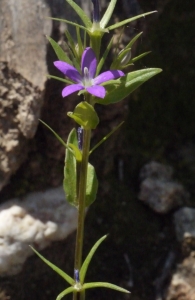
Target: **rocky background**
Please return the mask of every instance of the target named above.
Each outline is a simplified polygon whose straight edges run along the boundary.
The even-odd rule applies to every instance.
[[[193,1],[171,0],[161,1],[119,0],[112,20],[116,22],[139,13],[157,9],[158,13],[134,23],[129,24],[125,29],[121,46],[140,31],[144,31],[143,36],[132,51],[138,53],[151,50],[151,54],[135,64],[134,69],[149,67],[158,67],[164,69],[162,73],[147,83],[127,99],[117,105],[97,108],[101,121],[99,128],[93,134],[92,145],[97,142],[122,120],[126,120],[124,126],[92,155],[92,162],[97,168],[100,188],[96,202],[91,207],[86,216],[85,244],[84,253],[85,256],[96,240],[106,233],[110,233],[107,241],[102,244],[93,260],[86,280],[93,281],[110,281],[131,290],[131,296],[100,289],[88,292],[87,297],[91,299],[174,300],[195,300],[195,294],[195,184],[195,129],[194,75],[195,71],[194,49],[195,5]],[[51,133],[37,121],[40,117],[52,127],[65,141],[70,130],[75,125],[66,116],[66,112],[73,109],[78,100],[74,95],[65,100],[61,98],[62,83],[47,79],[46,74],[58,75],[52,64],[56,57],[44,36],[48,35],[63,45],[65,23],[50,20],[44,16],[50,16],[77,20],[71,8],[63,0],[18,0],[14,2],[10,0],[0,0],[0,204],[0,299],[29,300],[52,300],[66,287],[66,283],[29,251],[28,244],[33,245],[51,261],[71,274],[73,266],[76,212],[65,202],[62,189],[64,150]],[[91,0],[76,1],[89,13]],[[105,0],[102,3],[103,10],[109,1]],[[69,31],[74,36],[74,32],[70,26]],[[121,33],[115,31],[116,37]]]

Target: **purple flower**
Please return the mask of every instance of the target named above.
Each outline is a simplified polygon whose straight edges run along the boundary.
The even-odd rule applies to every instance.
[[[84,50],[82,55],[81,64],[81,75],[76,68],[69,64],[65,62],[61,61],[55,61],[54,64],[56,68],[57,68],[65,75],[75,83],[70,85],[66,87],[62,90],[62,96],[65,97],[77,91],[84,90],[93,95],[100,98],[105,98],[106,91],[104,87],[99,84],[124,76],[123,72],[119,70],[112,70],[104,72],[94,78],[96,73],[97,65],[97,60],[94,51],[89,47]]]

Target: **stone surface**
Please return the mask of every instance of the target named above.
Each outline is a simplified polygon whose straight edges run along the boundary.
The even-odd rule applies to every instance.
[[[184,259],[182,263],[177,266],[177,269],[175,273],[172,278],[165,300],[194,300],[195,298],[195,254],[193,251],[190,256]]]
[[[183,207],[174,213],[174,221],[176,233],[178,241],[182,242],[183,241],[187,238],[194,239],[195,242],[195,208],[185,207]]]
[[[19,167],[25,160],[28,149],[28,139],[32,138],[36,131],[43,102],[43,93],[45,88],[46,76],[48,72],[47,61],[47,39],[43,36],[51,34],[52,25],[52,21],[43,17],[50,16],[50,11],[48,6],[44,0],[34,1],[19,0],[16,2],[9,0],[2,0],[0,14],[0,109],[0,191],[8,182],[10,177]]]
[[[51,189],[44,192],[38,192],[32,193],[21,199],[13,199],[0,206],[0,276],[17,274],[21,269],[23,264],[28,256],[32,255],[33,253],[29,246],[30,245],[34,246],[38,251],[49,245],[53,241],[61,240],[67,237],[76,227],[76,220],[77,210],[65,201],[64,192],[62,187]]]
[[[185,203],[189,196],[181,184],[173,181],[172,176],[172,168],[169,166],[165,166],[156,162],[152,162],[143,167],[140,173],[140,177],[143,181],[141,183],[138,198],[146,204],[155,211],[159,213],[168,213],[172,209],[181,205]]]

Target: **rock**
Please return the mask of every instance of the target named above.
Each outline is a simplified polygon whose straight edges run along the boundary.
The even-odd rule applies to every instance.
[[[177,269],[175,273],[172,278],[165,300],[194,300],[195,298],[195,279],[194,281],[195,275],[195,253],[192,252],[190,256],[184,259],[182,263],[178,265]]]
[[[138,198],[150,207],[156,212],[161,213],[167,213],[174,208],[179,206],[183,204],[188,199],[189,195],[181,184],[173,181],[172,177],[173,169],[169,166],[165,166],[159,163],[155,162],[151,162],[142,168],[140,173],[140,177],[143,181],[141,183]]]
[[[29,246],[30,245],[34,246],[37,250],[41,250],[51,244],[52,241],[62,240],[75,230],[77,222],[77,211],[74,207],[69,205],[65,200],[64,192],[62,187],[51,189],[44,192],[36,192],[29,194],[22,199],[13,199],[0,206],[0,275],[2,276],[15,274],[20,272],[23,264],[28,257],[33,254],[33,253]]]
[[[183,240],[187,238],[194,239],[195,242],[195,208],[185,207],[183,207],[174,213],[174,221],[176,233],[178,241],[182,242]]]

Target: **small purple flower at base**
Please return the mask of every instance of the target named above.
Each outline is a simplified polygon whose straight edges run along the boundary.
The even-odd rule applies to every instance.
[[[119,70],[110,70],[102,73],[95,77],[97,66],[97,60],[94,52],[91,47],[87,47],[84,51],[82,55],[81,64],[81,70],[82,74],[74,67],[66,62],[60,61],[55,61],[54,63],[55,67],[61,71],[61,72],[75,83],[65,87],[62,91],[62,96],[65,97],[77,91],[85,90],[89,93],[97,97],[101,98],[105,98],[106,91],[104,87],[99,84],[124,76],[123,72]]]

